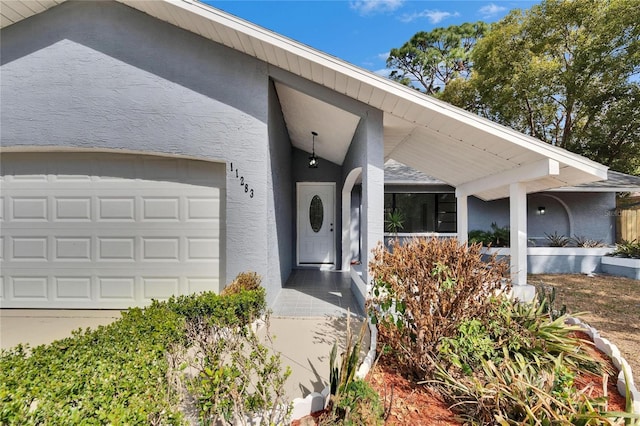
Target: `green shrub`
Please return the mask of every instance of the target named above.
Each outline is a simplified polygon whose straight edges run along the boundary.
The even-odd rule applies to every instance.
[[[172,424],[181,424],[185,420],[179,408],[181,394],[166,380],[169,368],[167,353],[177,345],[183,345],[189,340],[185,331],[188,324],[196,322],[203,323],[229,324],[238,329],[264,313],[265,306],[264,289],[250,292],[244,291],[224,298],[212,293],[175,297],[165,302],[154,302],[146,309],[134,308],[122,313],[122,318],[106,326],[101,326],[94,330],[77,330],[71,337],[33,348],[21,346],[0,353],[0,424]]]
[[[499,227],[495,222],[491,224],[491,231],[477,230],[473,230],[469,232],[468,239],[471,244],[476,244],[478,243],[484,246],[499,247],[509,247],[510,243],[510,230],[509,226]]]
[[[624,241],[620,243],[616,244],[616,248],[610,255],[614,256],[630,258],[640,258],[640,240],[635,240],[631,241]]]
[[[401,244],[395,242],[389,251],[380,245],[374,252],[374,258],[370,265],[371,274],[373,278],[372,297],[367,306],[373,322],[377,323],[380,337],[396,354],[399,363],[406,373],[422,378],[432,366],[431,360],[438,354],[437,345],[443,337],[455,337],[461,325],[472,318],[484,318],[492,308],[491,298],[505,286],[506,264],[496,260],[495,256],[486,262],[482,260],[481,247],[478,243],[469,247],[464,244],[459,245],[455,239],[428,239],[421,238]]]
[[[183,374],[181,380],[186,383],[186,389],[191,398],[195,400],[199,412],[198,419],[200,424],[234,424],[239,425],[250,424],[253,417],[261,418],[261,424],[271,425],[282,424],[290,412],[290,407],[285,398],[284,384],[291,373],[290,368],[282,369],[280,355],[263,344],[254,330],[248,325],[240,327],[230,327],[211,322],[203,324],[192,322],[187,329],[192,346],[178,350],[183,370],[188,366],[197,371],[195,377],[190,373]],[[267,340],[271,341],[267,330]]]
[[[31,349],[22,345],[0,354],[0,423],[5,424],[104,424],[108,423],[117,424],[180,424],[182,417],[177,405],[179,401],[177,393],[170,388],[165,378],[167,367],[165,356],[167,344],[180,338],[185,321],[164,305],[154,304],[151,308],[130,310],[114,323],[94,330],[76,331],[71,337]]]
[[[320,425],[369,426],[383,425],[385,412],[384,407],[377,392],[366,382],[362,380],[355,380],[350,382],[336,400],[335,410],[321,417],[319,423]]]

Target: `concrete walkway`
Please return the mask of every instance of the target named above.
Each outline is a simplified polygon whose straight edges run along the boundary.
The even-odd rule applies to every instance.
[[[344,350],[344,345],[346,337],[347,321],[345,317],[302,318],[274,318],[270,320],[269,334],[276,337],[272,339],[274,352],[280,352],[282,365],[291,367],[292,373],[286,384],[286,393],[289,398],[305,397],[312,392],[321,392],[329,383],[329,360],[331,349],[336,341],[338,345],[338,358]],[[362,324],[362,318],[351,317],[351,329],[355,340]],[[369,334],[367,329],[360,358],[364,358],[369,347]],[[263,336],[267,335],[265,329],[261,329],[259,333]]]

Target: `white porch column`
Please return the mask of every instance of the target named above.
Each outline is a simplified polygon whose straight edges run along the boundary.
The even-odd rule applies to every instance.
[[[526,186],[523,182],[510,183],[510,257],[511,275],[514,297],[524,301],[531,301],[535,296],[535,287],[527,285],[527,201]]]
[[[456,190],[457,214],[457,235],[458,243],[461,244],[468,241],[468,198],[467,194],[461,191]]]

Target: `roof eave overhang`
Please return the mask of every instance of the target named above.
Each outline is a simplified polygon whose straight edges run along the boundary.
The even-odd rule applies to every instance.
[[[607,178],[607,167],[518,132],[441,101],[303,44],[196,1],[188,0],[141,1],[131,0],[115,0],[156,18],[254,57],[268,64],[279,68],[345,95],[399,119],[405,132],[410,133],[417,128],[426,128],[431,132],[438,131],[429,125],[436,121],[449,127],[454,123],[492,140],[507,142],[509,146],[535,157],[527,163],[509,162],[482,172],[481,178],[498,184],[497,176],[506,176],[519,182],[518,170],[525,171],[542,159],[557,162],[559,173],[542,175],[529,180],[527,190],[533,192],[588,183]],[[467,191],[478,181],[477,176],[471,176],[465,181],[460,181],[460,175],[466,170],[460,167],[442,175],[433,176],[454,186],[467,185]],[[501,198],[508,195],[509,180],[493,188],[486,186],[472,194],[484,199]],[[39,13],[65,0],[40,0],[39,4],[44,5],[43,9],[30,14]],[[30,16],[28,11],[23,18],[8,21],[3,12],[2,27],[10,25]],[[427,174],[431,172],[411,164],[407,164]],[[21,5],[28,10],[27,2],[11,2]],[[462,136],[469,139],[473,136]]]

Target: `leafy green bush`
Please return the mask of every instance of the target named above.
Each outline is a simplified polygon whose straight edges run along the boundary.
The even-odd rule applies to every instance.
[[[621,243],[616,244],[616,249],[610,254],[613,256],[623,257],[630,258],[640,258],[640,240],[634,240],[632,241],[624,241]]]
[[[285,390],[284,385],[291,372],[289,368],[283,370],[281,366],[280,354],[275,353],[262,343],[256,332],[247,325],[240,327],[230,327],[212,322],[201,324],[192,321],[187,328],[192,346],[173,351],[170,358],[184,370],[190,367],[199,373],[193,376],[192,372],[183,373],[179,381],[186,383],[185,390],[194,399],[199,413],[198,418],[199,424],[233,424],[238,425],[251,424],[254,417],[259,418],[262,424],[271,425],[283,423],[291,410],[285,398]],[[267,337],[270,342],[270,337],[267,330]]]
[[[335,410],[320,418],[319,425],[331,425],[358,426],[365,425],[370,426],[383,425],[385,412],[384,407],[377,392],[365,381],[361,380],[354,380],[347,385],[336,400]]]
[[[31,349],[21,346],[3,352],[0,358],[0,423],[5,424],[104,424],[108,423],[119,424],[179,424],[182,418],[177,405],[180,399],[165,380],[167,365],[165,354],[167,344],[180,339],[184,320],[165,305],[156,304],[144,310],[136,308],[124,313],[120,320],[94,330],[76,331],[72,337]]]
[[[396,354],[399,363],[405,372],[416,377],[421,377],[433,367],[431,361],[438,353],[437,346],[442,338],[455,336],[463,323],[474,318],[484,318],[492,308],[491,298],[505,286],[506,264],[496,260],[495,256],[486,262],[482,260],[481,247],[478,243],[469,247],[465,244],[458,244],[455,239],[421,239],[412,240],[401,245],[396,241],[389,251],[380,245],[374,252],[374,258],[370,264],[371,275],[373,279],[372,297],[368,305],[372,321],[378,324],[379,336]]]
[[[475,244],[479,243],[484,246],[499,247],[509,247],[510,243],[510,231],[509,226],[499,227],[495,222],[491,224],[491,231],[477,230],[473,230],[469,232],[468,239],[471,244]]]
[[[264,312],[265,303],[263,290],[221,297],[212,293],[175,297],[166,302],[155,302],[145,309],[134,308],[122,313],[122,318],[109,325],[92,330],[77,330],[71,337],[33,348],[21,346],[0,353],[0,424],[172,424],[181,424],[184,418],[178,407],[181,397],[166,379],[168,370],[167,351],[176,345],[186,343],[186,324],[197,319],[220,324],[227,323],[236,326],[244,326]]]

